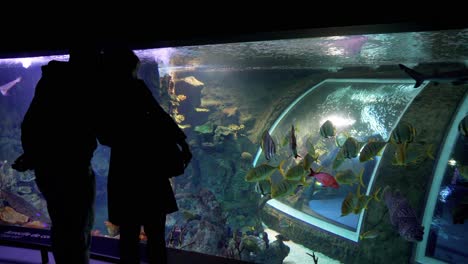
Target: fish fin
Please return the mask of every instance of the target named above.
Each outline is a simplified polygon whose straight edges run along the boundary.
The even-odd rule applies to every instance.
[[[402,64],[398,64],[399,67],[404,71],[411,77],[416,81],[414,88],[418,88],[424,81],[424,76],[420,73],[410,68],[405,66]]]
[[[358,178],[359,176],[359,181],[361,185],[365,188],[367,186],[364,185],[362,177],[364,172],[364,168],[362,168],[360,172]]]
[[[286,160],[282,160],[278,166],[279,167],[277,167],[280,173],[284,178],[285,176],[285,175],[284,171],[282,167],[283,167],[284,163]]]
[[[433,144],[431,144],[427,147],[426,152],[426,154],[430,159],[435,160],[434,153],[434,149]]]
[[[381,187],[375,192],[374,193],[372,196],[372,199],[373,197],[376,201],[380,202],[382,200],[378,198],[378,194],[381,190],[382,188]]]
[[[358,185],[357,190],[357,196],[358,198],[362,196],[360,192],[360,185]]]

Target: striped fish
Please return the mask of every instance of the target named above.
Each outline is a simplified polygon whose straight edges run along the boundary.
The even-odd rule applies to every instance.
[[[336,129],[332,122],[329,120],[328,120],[322,124],[320,128],[320,134],[322,137],[327,138],[334,137],[336,134]]]
[[[459,131],[464,137],[468,137],[468,115],[463,118],[463,119],[460,123],[458,127]]]
[[[390,137],[390,141],[394,144],[400,144],[409,143],[413,142],[416,135],[416,131],[414,127],[409,123],[402,120],[392,132]]]
[[[265,157],[268,162],[275,154],[276,156],[276,145],[274,141],[268,131],[267,130],[263,133],[262,138],[261,147]]]
[[[381,152],[381,151],[387,143],[388,142],[373,141],[372,142],[368,142],[362,149],[360,153],[359,158],[360,162],[364,162],[370,160]]]
[[[281,165],[276,167],[265,163],[258,166],[250,169],[247,173],[245,177],[246,182],[256,182],[268,179],[276,170],[280,168],[280,167],[284,161],[280,164]]]
[[[303,164],[300,163],[288,169],[285,176],[287,180],[293,180],[297,181],[302,179],[305,175],[307,171],[304,168]]]
[[[272,183],[271,188],[271,197],[273,198],[277,198],[285,196],[290,194],[294,194],[294,192],[296,189],[298,185],[302,185],[303,184],[299,182],[301,181],[296,181],[285,179],[284,179],[277,183]]]
[[[349,137],[345,142],[341,150],[344,158],[351,159],[357,157],[360,148],[360,144],[355,138],[351,137]]]

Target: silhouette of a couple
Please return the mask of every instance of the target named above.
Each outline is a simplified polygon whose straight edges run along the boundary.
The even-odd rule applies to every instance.
[[[53,253],[56,263],[88,263],[92,228],[94,220],[95,177],[90,163],[98,142],[111,147],[111,153],[108,178],[108,207],[109,221],[120,227],[120,263],[139,263],[139,236],[142,225],[148,238],[147,245],[150,263],[166,263],[167,259],[164,234],[166,214],[179,210],[168,178],[182,172],[189,163],[192,157],[185,135],[175,122],[159,105],[144,82],[136,77],[140,60],[132,50],[121,45],[117,45],[100,48],[95,45],[81,45],[70,49],[69,62],[51,61],[42,67],[42,76],[36,87],[35,94],[21,125],[21,138],[24,153],[15,161],[13,168],[19,171],[34,170],[37,184],[45,199],[51,220],[51,239]]]

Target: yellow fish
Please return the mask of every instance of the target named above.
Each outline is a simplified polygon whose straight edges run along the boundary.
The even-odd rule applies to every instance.
[[[257,182],[259,181],[268,179],[277,169],[281,171],[282,173],[282,166],[285,161],[284,159],[278,166],[272,166],[268,164],[265,163],[258,166],[250,169],[247,173],[244,179],[248,182]]]
[[[364,188],[365,186],[362,179],[362,178],[364,170],[364,167],[357,176],[351,169],[348,169],[344,171],[338,171],[340,172],[336,173],[335,178],[338,183],[343,184],[354,185],[352,184],[359,182]]]
[[[375,141],[371,141],[373,142],[368,142],[362,149],[359,155],[359,158],[360,162],[364,162],[373,159],[373,157],[378,156],[376,155],[381,155],[381,152],[385,146],[386,146],[387,142]]]

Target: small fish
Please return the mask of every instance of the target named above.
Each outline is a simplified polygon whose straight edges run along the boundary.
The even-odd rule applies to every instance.
[[[358,185],[356,194],[349,192],[347,196],[345,198],[342,203],[341,210],[341,216],[345,216],[351,213],[352,212],[355,214],[359,214],[363,209],[367,209],[368,203],[373,199],[377,201],[381,201],[378,197],[379,192],[381,191],[381,188],[374,192],[374,194],[370,196],[361,194],[360,187],[360,185]]]
[[[270,194],[271,190],[270,186],[270,182],[267,180],[264,180],[256,182],[255,189],[256,192],[262,194],[264,196],[268,194]]]
[[[335,176],[336,181],[340,184],[345,184],[352,185],[359,182],[364,188],[365,186],[362,179],[364,169],[361,169],[360,173],[357,176],[351,169],[347,169],[347,170],[337,172]]]
[[[272,182],[271,185],[271,197],[273,198],[277,198],[292,194],[294,194],[294,192],[296,192],[298,184],[299,185],[304,185],[304,184],[298,181],[294,181],[286,179],[282,179],[281,181],[277,182]]]
[[[413,125],[407,122],[403,121],[401,121],[395,128],[392,132],[390,138],[390,142],[394,144],[407,144],[413,142],[415,138],[416,134],[416,130],[413,126]]]
[[[380,232],[374,229],[373,230],[369,230],[361,234],[359,237],[361,240],[364,239],[372,239],[378,237],[380,234]]]
[[[296,181],[302,180],[305,175],[307,171],[304,168],[303,164],[300,163],[296,165],[287,170],[286,174],[285,175],[286,179]]]
[[[307,176],[315,177],[322,185],[326,187],[339,188],[339,185],[335,178],[331,175],[327,173],[321,172],[317,172],[319,173],[314,172],[312,168],[310,168],[310,174]]]
[[[360,162],[364,162],[372,159],[376,156],[381,155],[381,153],[382,149],[386,146],[387,142],[371,141],[373,142],[368,142],[362,149],[359,155],[359,158]]]
[[[3,96],[7,96],[10,89],[15,86],[18,82],[20,82],[22,78],[20,77],[19,77],[14,80],[7,83],[1,86],[0,87],[0,91]]]
[[[248,182],[255,182],[263,180],[265,180],[268,178],[278,169],[279,169],[281,173],[282,169],[282,164],[283,164],[285,160],[284,160],[277,166],[272,166],[268,164],[265,163],[258,166],[250,169],[247,173],[244,179]]]
[[[327,120],[321,125],[320,130],[320,135],[325,138],[330,138],[335,136],[336,134],[336,128],[330,120]]]
[[[340,148],[343,147],[344,143],[350,136],[348,133],[344,132],[341,132],[337,134],[335,138],[335,142],[336,146]]]
[[[304,156],[304,157],[302,161],[303,169],[307,171],[309,171],[309,168],[311,168],[313,162],[317,161],[317,158],[319,157],[314,157],[308,153]]]
[[[428,145],[424,149],[424,146],[412,145],[402,144],[397,146],[397,148],[395,152],[394,157],[391,164],[398,166],[406,166],[412,164],[417,164],[425,160],[426,158],[435,159],[434,154],[433,144]]]
[[[295,132],[294,125],[292,125],[291,130],[290,147],[292,151],[294,158],[296,158],[300,157],[297,152],[297,142]]]
[[[468,137],[468,115],[464,117],[459,124],[458,129],[461,134],[465,137]]]
[[[273,139],[267,130],[263,132],[261,146],[263,152],[264,152],[265,159],[269,161],[275,154],[276,156],[276,145]]]
[[[359,150],[362,144],[352,137],[349,137],[345,142],[343,145],[343,146],[340,151],[342,152],[343,158],[347,159],[351,159],[357,157],[359,153]]]

